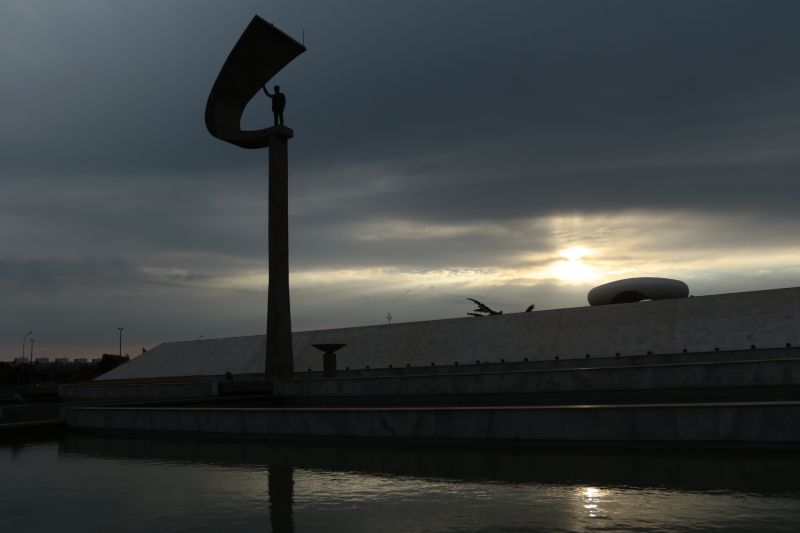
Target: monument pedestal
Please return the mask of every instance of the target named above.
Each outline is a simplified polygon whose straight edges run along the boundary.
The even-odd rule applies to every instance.
[[[288,139],[293,138],[293,130],[284,126],[275,126],[264,131],[269,135],[269,203],[268,226],[269,268],[268,307],[266,345],[266,377],[276,379],[290,379],[294,374],[293,363],[289,281],[288,210]]]

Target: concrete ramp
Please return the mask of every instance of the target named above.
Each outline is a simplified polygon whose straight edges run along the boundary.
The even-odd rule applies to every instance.
[[[430,321],[300,332],[293,333],[294,366],[297,372],[322,370],[322,353],[310,345],[321,343],[347,343],[338,353],[339,368],[421,367],[506,361],[528,361],[593,357],[626,356],[656,353],[706,352],[748,349],[753,345],[759,348],[783,347],[788,343],[800,347],[800,287],[604,306],[571,308],[477,318],[470,317]],[[169,377],[259,374],[264,373],[265,335],[250,336],[165,343],[98,378],[104,380]]]

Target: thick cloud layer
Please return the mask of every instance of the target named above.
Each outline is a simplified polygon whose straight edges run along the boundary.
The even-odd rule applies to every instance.
[[[512,310],[584,304],[586,290],[598,282],[632,275],[682,276],[697,294],[798,285],[797,132],[800,127],[799,6],[796,2],[585,1],[319,2],[100,1],[8,0],[0,4],[0,99],[4,104],[0,132],[0,358],[14,357],[24,332],[35,329],[38,349],[49,355],[91,353],[114,349],[118,324],[128,328],[131,345],[148,345],[171,339],[256,333],[263,329],[266,287],[266,152],[238,150],[207,135],[202,121],[205,99],[222,62],[252,15],[257,12],[309,46],[276,80],[288,94],[287,123],[297,131],[290,148],[293,310],[296,329],[380,322],[389,310],[397,321],[456,316],[469,310],[464,297],[481,297]],[[271,119],[266,99],[256,98],[248,109],[244,126],[257,128]],[[564,258],[569,247],[582,247],[581,257]]]

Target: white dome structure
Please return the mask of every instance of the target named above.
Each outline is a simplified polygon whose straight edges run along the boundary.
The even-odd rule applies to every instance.
[[[689,288],[683,281],[665,278],[640,277],[619,280],[604,284],[591,289],[588,294],[589,304],[593,306],[637,302],[643,300],[656,300],[680,298],[686,298],[689,294]]]

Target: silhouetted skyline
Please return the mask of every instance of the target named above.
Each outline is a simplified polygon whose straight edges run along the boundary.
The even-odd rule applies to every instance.
[[[256,12],[310,47],[274,80],[292,98],[286,124],[296,132],[290,151],[291,280],[295,330],[382,323],[389,311],[395,322],[462,316],[471,309],[467,296],[506,310],[584,305],[590,287],[626,276],[660,276],[682,279],[695,295],[800,285],[800,242],[795,205],[800,161],[794,146],[800,126],[800,75],[795,67],[800,41],[796,28],[800,6],[794,1],[636,2],[477,1],[331,4],[323,1],[239,2],[182,1],[114,4],[91,0],[76,5],[44,0],[8,0],[0,6],[0,66],[6,73],[0,92],[5,108],[0,130],[0,360],[16,356],[26,331],[35,331],[39,356],[90,355],[116,350],[118,327],[125,326],[125,351],[133,355],[162,341],[262,333],[266,307],[266,151],[242,151],[209,137],[202,123],[207,91],[241,30]],[[244,127],[267,127],[274,122],[269,99],[259,94],[245,113]]]

